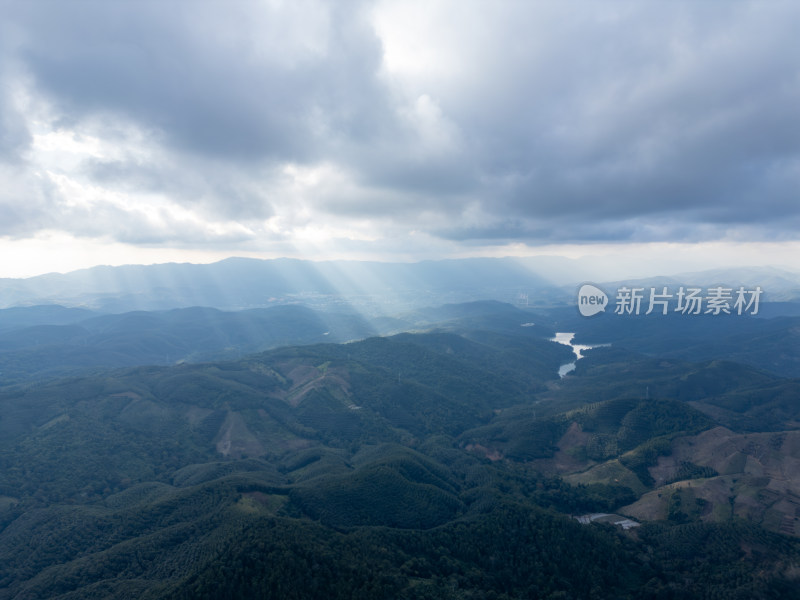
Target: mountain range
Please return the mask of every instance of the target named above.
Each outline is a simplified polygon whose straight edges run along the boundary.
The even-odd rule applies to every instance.
[[[19,305],[0,310],[0,598],[499,598],[797,598],[800,557],[800,321],[790,292],[761,315],[604,314],[583,318],[575,307],[574,287],[552,286],[533,274],[529,282],[553,293],[519,302],[520,288],[502,288],[514,275],[488,260],[496,275],[470,287],[482,263],[467,263],[433,285],[439,264],[430,264],[403,301],[343,294],[303,265],[285,261],[283,276],[267,283],[235,280],[255,268],[274,273],[277,265],[236,261],[206,266],[229,284],[227,300],[203,280],[153,289],[151,268],[124,269],[84,289],[67,275],[59,281],[62,304]],[[230,310],[257,290],[284,293],[264,307]],[[718,273],[658,281],[670,285],[735,276]],[[573,343],[594,346],[579,357],[555,333],[574,334]],[[126,310],[135,291],[159,310]],[[216,298],[227,305],[178,307],[174,302]],[[425,299],[463,296],[472,301],[424,304]],[[172,264],[159,271],[175,278],[184,266]],[[499,290],[509,291],[510,303],[491,298]]]
[[[52,304],[116,313],[137,310],[164,310],[197,306],[234,310],[300,302],[310,307],[337,311],[354,310],[369,316],[379,316],[420,307],[489,299],[540,307],[573,303],[578,284],[588,281],[598,282],[592,271],[593,260],[542,256],[530,258],[481,258],[403,263],[388,263],[349,261],[310,261],[291,259],[269,260],[234,258],[211,264],[169,264],[96,267],[65,274],[54,273],[25,279],[0,279],[0,307],[28,306]],[[607,283],[608,290],[623,285],[651,286],[685,283],[707,286],[719,284],[763,287],[765,302],[800,300],[800,272],[767,267],[720,270],[648,279],[632,279]]]

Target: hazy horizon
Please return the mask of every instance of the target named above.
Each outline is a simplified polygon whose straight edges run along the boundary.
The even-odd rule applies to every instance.
[[[543,276],[555,285],[567,285],[592,280],[598,282],[608,282],[659,277],[669,277],[724,270],[740,271],[776,269],[800,275],[800,268],[786,264],[738,264],[726,263],[707,265],[699,269],[695,263],[663,261],[659,267],[654,267],[652,263],[640,260],[625,264],[611,264],[609,256],[582,256],[574,258],[560,255],[492,256],[446,257],[416,260],[394,260],[384,257],[376,259],[336,258],[269,257],[231,255],[220,259],[198,262],[187,260],[173,260],[158,262],[107,264],[101,263],[58,271],[44,271],[21,276],[7,276],[0,274],[0,279],[22,280],[51,275],[68,275],[100,268],[162,266],[175,265],[212,265],[230,260],[249,259],[261,261],[288,260],[306,261],[312,263],[368,263],[392,265],[405,264],[411,265],[430,262],[443,262],[485,258],[494,259],[506,259],[528,265],[532,274]],[[559,269],[565,262],[574,267],[573,271]],[[542,263],[540,268],[530,263]]]

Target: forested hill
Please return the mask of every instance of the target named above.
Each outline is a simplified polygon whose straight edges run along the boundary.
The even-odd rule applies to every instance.
[[[536,317],[546,322],[533,326],[521,327],[533,318],[532,314],[508,304],[492,301],[484,301],[413,310],[394,316],[367,318],[347,306],[339,306],[334,310],[314,310],[302,304],[275,305],[271,307],[238,311],[223,311],[212,308],[196,307],[159,311],[136,311],[117,314],[103,314],[81,309],[51,306],[0,309],[0,387],[26,382],[94,372],[98,369],[142,365],[168,365],[237,359],[249,354],[279,347],[326,342],[337,343],[411,330],[431,330],[461,332],[478,330],[491,331],[527,338],[550,338],[554,333],[544,317]]]
[[[2,385],[28,380],[57,377],[104,367],[121,367],[147,364],[162,365],[238,358],[247,354],[281,346],[324,342],[342,342],[383,333],[365,319],[353,313],[332,313],[318,312],[301,305],[284,305],[261,309],[227,312],[211,308],[194,307],[164,311],[137,311],[118,314],[100,314],[80,309],[46,306],[0,310],[0,372]]]
[[[620,398],[621,394],[657,377],[659,366],[640,356],[627,372],[614,366],[620,355],[610,350],[594,355],[585,375],[592,386],[580,388],[581,378],[558,380],[557,368],[572,355],[567,347],[530,335],[476,331],[438,332],[365,339],[359,342],[285,347],[227,362],[138,367],[11,388],[0,393],[0,598],[549,598],[796,598],[800,543],[765,522],[746,521],[742,511],[706,513],[702,494],[670,493],[663,516],[638,504],[676,482],[696,484],[730,476],[702,462],[678,461],[671,472],[653,470],[693,440],[706,440],[722,426],[709,407],[714,406],[697,385],[691,398]],[[610,525],[582,525],[571,515],[628,510],[640,513],[643,524],[627,532]],[[753,372],[713,389],[722,398],[792,382]],[[676,363],[670,363],[669,376],[707,382],[725,373],[712,364]],[[605,389],[591,373],[615,370]],[[752,394],[745,413],[761,404]],[[791,454],[788,440],[774,452]],[[748,493],[760,493],[754,480]]]

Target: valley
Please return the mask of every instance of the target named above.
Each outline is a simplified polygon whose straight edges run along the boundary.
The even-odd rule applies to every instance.
[[[49,310],[60,321],[30,337],[35,317],[0,340],[6,369],[19,365],[0,390],[0,598],[190,598],[242,596],[269,588],[273,597],[307,597],[324,591],[331,597],[522,597],[564,593],[583,598],[699,597],[720,594],[793,597],[795,565],[800,563],[800,429],[800,380],[730,361],[681,359],[665,346],[673,332],[668,322],[645,354],[627,328],[604,330],[605,342],[585,351],[565,378],[558,370],[575,358],[571,347],[553,340],[568,320],[563,313],[485,301],[419,309],[380,321],[292,306],[237,313],[203,309],[100,315]],[[165,365],[155,360],[165,345],[203,351]],[[575,516],[608,514],[640,523],[628,528]],[[575,328],[575,339],[593,339],[597,321]],[[721,575],[708,580],[709,564]]]

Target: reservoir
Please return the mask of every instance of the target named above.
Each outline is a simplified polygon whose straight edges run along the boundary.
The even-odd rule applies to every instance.
[[[575,332],[557,332],[551,340],[571,347],[576,357],[575,361],[574,361],[561,365],[558,371],[559,377],[563,377],[575,369],[577,360],[583,357],[583,351],[598,347],[608,346],[611,344],[603,344],[589,345],[573,344],[571,340],[575,337]]]

